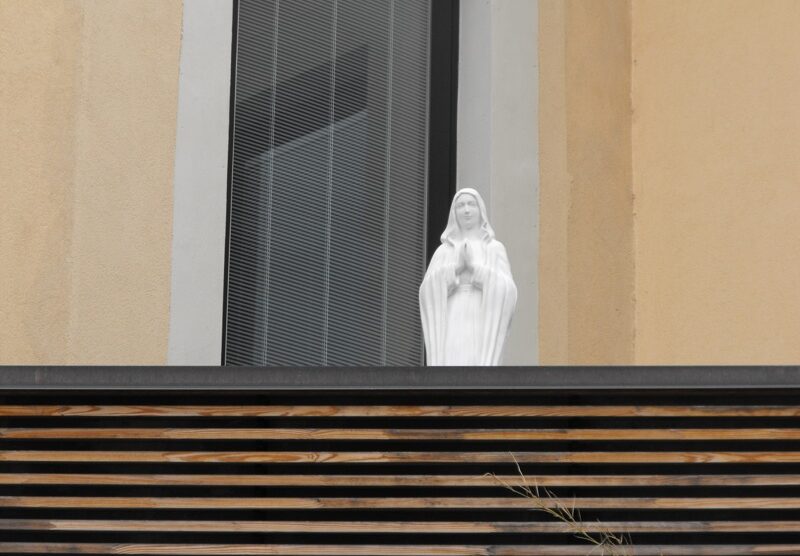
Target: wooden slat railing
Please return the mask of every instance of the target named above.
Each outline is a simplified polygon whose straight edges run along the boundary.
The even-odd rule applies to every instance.
[[[0,394],[0,553],[226,555],[580,555],[600,553],[574,536],[574,528],[534,509],[533,503],[502,486],[528,484],[542,489],[540,507],[572,506],[580,512],[587,532],[610,531],[630,535],[629,555],[689,555],[800,554],[800,405],[786,403],[800,392],[763,390],[730,396],[725,391],[696,393],[691,404],[684,403],[682,392],[635,390],[617,393],[611,405],[602,391],[573,398],[569,390],[513,393],[514,403],[504,403],[508,393],[459,393],[457,397],[419,392],[317,391],[309,404],[302,391],[247,393],[237,405],[237,393],[226,393],[216,404],[212,393],[116,392],[62,393],[26,391]]]

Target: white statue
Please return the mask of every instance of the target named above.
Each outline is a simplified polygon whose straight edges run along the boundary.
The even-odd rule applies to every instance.
[[[488,221],[484,201],[475,189],[463,188],[456,193],[451,206],[447,226],[441,237],[441,244],[434,253],[419,291],[420,309],[428,366],[496,366],[500,364],[502,352],[515,307],[517,294],[505,248],[495,237],[494,231]]]

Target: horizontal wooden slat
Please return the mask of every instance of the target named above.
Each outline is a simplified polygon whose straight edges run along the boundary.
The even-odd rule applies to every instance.
[[[96,416],[100,417],[131,416],[188,417],[800,417],[800,405],[729,406],[721,405],[588,405],[584,406],[546,405],[466,405],[462,406],[448,405],[428,406],[406,405],[304,405],[127,405],[0,405],[0,416]]]
[[[508,463],[513,461],[509,452],[303,452],[297,451],[245,452],[118,451],[79,451],[9,450],[0,452],[0,461],[110,462],[261,463],[408,463],[416,462],[431,463]],[[760,451],[722,452],[709,451],[599,452],[514,452],[514,459],[521,463],[776,463],[800,463],[800,452],[790,451],[764,452]]]
[[[143,508],[282,509],[319,509],[426,508],[532,508],[531,501],[523,497],[511,495],[507,497],[422,497],[280,497],[258,498],[188,497],[144,497],[0,496],[0,507],[105,508]],[[581,508],[714,509],[800,509],[800,498],[784,497],[759,497],[743,498],[721,497],[582,497],[562,501],[562,504]],[[557,505],[556,501],[543,499],[543,503],[553,506]]]
[[[174,486],[187,485],[224,486],[491,486],[498,483],[495,479],[482,475],[267,475],[163,474],[112,474],[90,473],[85,474],[15,473],[0,473],[0,484],[145,485]],[[548,487],[555,486],[739,486],[800,486],[800,475],[779,474],[767,475],[644,475],[537,475],[528,479],[531,484]],[[520,483],[520,475],[498,475],[496,479],[512,485]]]
[[[496,546],[474,545],[352,545],[266,544],[261,545],[245,544],[214,545],[210,544],[133,544],[69,543],[21,543],[1,542],[0,552],[13,553],[123,554],[189,556],[201,555],[212,556],[240,555],[245,556],[277,555],[288,556],[438,556],[586,556],[590,549],[584,545],[518,545]],[[641,545],[627,552],[630,556],[743,556],[756,554],[778,556],[795,556],[800,553],[800,544],[733,544],[729,545]]]
[[[0,519],[0,530],[106,531],[129,532],[135,531],[158,532],[202,532],[323,533],[476,533],[575,533],[575,526],[557,521],[541,522],[497,522],[419,521],[415,522],[375,521],[206,521],[172,520],[168,521],[116,520],[68,520],[64,519],[42,520]],[[583,524],[582,529],[588,532],[643,533],[691,532],[719,533],[732,532],[800,532],[800,521],[675,521],[628,522],[610,521],[601,523],[589,522]]]
[[[497,464],[530,463],[665,464],[742,463],[749,474],[720,474],[721,466],[712,467],[714,474],[638,474],[639,468],[626,465],[624,475],[574,475],[572,466],[557,466],[559,475],[529,476],[528,481],[544,487],[591,486],[600,487],[721,486],[727,491],[693,489],[690,496],[631,497],[623,487],[607,496],[544,501],[545,505],[614,510],[615,521],[584,523],[586,530],[658,534],[653,539],[673,539],[672,534],[717,534],[710,539],[728,539],[727,533],[744,533],[735,545],[697,545],[638,546],[628,555],[715,556],[753,554],[800,554],[800,544],[751,544],[780,533],[787,543],[800,538],[800,520],[763,520],[757,511],[747,512],[747,521],[714,520],[720,510],[772,510],[795,518],[786,510],[800,510],[800,497],[742,497],[737,486],[800,485],[800,474],[767,474],[761,463],[800,463],[800,446],[788,443],[800,439],[800,425],[783,427],[788,422],[757,422],[760,417],[800,417],[799,405],[543,405],[225,405],[192,404],[189,396],[185,405],[145,404],[115,405],[48,404],[0,406],[0,417],[66,417],[44,420],[42,428],[25,419],[24,426],[0,428],[0,439],[46,439],[75,439],[96,441],[96,450],[8,450],[0,452],[0,462],[55,462],[256,463],[274,464],[289,463],[472,463],[471,469],[492,470]],[[534,521],[512,522],[471,517],[474,521],[403,521],[402,517],[384,521],[331,520],[325,509],[355,509],[360,517],[377,507],[386,512],[419,509],[435,519],[437,509],[470,509],[470,516],[483,516],[482,509],[535,509],[531,501],[499,489],[491,499],[471,496],[376,497],[350,496],[322,497],[281,489],[288,497],[210,497],[216,492],[197,490],[199,497],[133,496],[94,496],[93,485],[214,486],[252,486],[389,487],[498,486],[496,478],[484,475],[388,474],[400,466],[385,466],[381,475],[361,475],[349,468],[350,475],[326,475],[333,467],[320,465],[310,474],[278,474],[283,466],[269,465],[269,475],[237,474],[238,465],[225,466],[224,474],[178,474],[165,465],[161,474],[129,473],[138,467],[128,466],[125,473],[0,473],[1,485],[76,485],[65,491],[83,496],[0,496],[1,531],[29,531],[27,539],[76,539],[76,543],[0,543],[0,553],[166,554],[173,556],[200,554],[266,554],[331,556],[406,555],[585,556],[592,548],[576,539],[574,545],[470,545],[470,534],[570,534],[570,527],[536,512],[529,512]],[[531,451],[482,450],[482,444],[472,444],[469,451],[431,451],[421,441],[728,441],[782,440],[789,450],[768,451],[752,442],[743,450],[720,450],[700,443],[701,450],[617,451],[574,451],[580,445],[564,444],[565,450]],[[324,451],[216,451],[212,441],[198,451],[182,450],[180,440],[406,441],[402,451],[340,451],[329,443]],[[305,510],[302,520],[230,520],[224,511],[210,513],[214,520],[114,520],[112,512],[98,511],[102,519],[84,519],[95,514],[82,508],[153,509],[156,516],[163,510],[221,510],[273,510],[267,515],[283,517],[283,510]],[[305,533],[351,534],[349,544],[195,544],[210,539],[205,533],[240,533],[248,543],[257,537],[247,533],[291,533],[298,543],[306,540]],[[312,427],[298,427],[299,419],[280,427],[281,422],[203,421],[114,422],[114,417],[196,417],[245,418],[348,417],[353,421],[314,421]],[[449,534],[448,545],[363,545],[353,540],[372,533],[405,534],[411,543],[417,534]],[[629,418],[622,430],[605,421],[602,428],[572,428],[582,421],[556,421],[548,428],[531,428],[513,418]],[[79,540],[116,539],[115,531],[155,533],[139,540],[167,538],[157,533],[181,532],[182,544],[86,543]],[[641,510],[691,510],[709,510],[710,520],[640,521]],[[635,418],[718,418],[694,429],[684,421],[677,427],[647,421],[638,427]],[[103,439],[160,440],[159,450],[106,450],[122,446]],[[508,466],[500,480],[517,486],[521,479]],[[748,428],[736,428],[722,418],[749,417]],[[378,429],[358,422],[359,417],[383,417]],[[437,418],[478,418],[447,428],[453,421],[436,424]],[[68,417],[97,417],[98,428]],[[48,469],[81,470],[83,465],[52,466]],[[31,515],[59,515],[58,519],[27,518]],[[481,425],[480,418],[509,418]],[[47,489],[23,489],[45,495]],[[417,416],[426,420],[402,421]]]
[[[800,440],[800,428],[678,429],[440,429],[310,428],[0,428],[0,438],[21,439],[159,439],[266,440],[455,440],[478,441],[504,440],[508,441],[591,440]]]

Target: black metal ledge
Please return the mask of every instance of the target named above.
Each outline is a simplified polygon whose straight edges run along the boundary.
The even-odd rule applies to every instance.
[[[42,366],[20,367],[0,367],[0,389],[28,389],[217,390],[493,390],[623,389],[779,389],[800,387],[800,366],[771,366],[595,367],[397,368],[267,368],[142,366],[138,367],[48,367]]]

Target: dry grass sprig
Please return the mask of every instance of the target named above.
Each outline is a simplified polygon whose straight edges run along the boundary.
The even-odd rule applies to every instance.
[[[521,480],[519,485],[511,485],[493,473],[488,473],[484,476],[490,477],[513,493],[524,497],[530,500],[533,508],[547,514],[566,525],[567,530],[577,538],[593,545],[588,554],[596,553],[602,556],[628,556],[632,554],[630,537],[626,535],[612,532],[597,521],[591,529],[583,521],[579,510],[575,508],[575,501],[574,496],[570,505],[565,504],[560,498],[547,488],[538,486],[534,479],[533,486],[529,485],[528,481],[515,457],[511,454]]]

